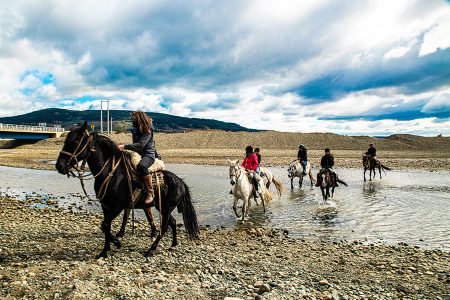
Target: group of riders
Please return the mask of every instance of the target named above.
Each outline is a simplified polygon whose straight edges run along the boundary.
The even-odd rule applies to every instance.
[[[338,186],[337,173],[333,170],[334,162],[334,157],[331,153],[331,151],[329,148],[325,148],[324,152],[326,154],[322,156],[320,164],[321,168],[317,175],[317,180],[316,185],[317,187],[321,186],[322,174],[329,172],[333,177],[335,186]],[[297,156],[297,158],[303,166],[303,175],[306,175],[307,165],[308,164],[307,151],[306,147],[302,144],[300,144]],[[376,160],[376,149],[373,143],[370,142],[368,150],[363,154],[366,156]]]
[[[137,152],[141,155],[141,159],[137,167],[137,173],[143,180],[148,191],[145,201],[146,204],[151,204],[155,200],[148,168],[156,161],[154,160],[160,156],[156,150],[153,133],[153,127],[151,118],[145,113],[141,111],[132,112],[132,125],[133,123],[132,133],[133,143],[125,145],[118,145],[120,150],[129,150]],[[242,163],[242,167],[246,169],[255,189],[257,196],[259,193],[259,187],[261,156],[259,147],[254,149],[252,146],[247,146],[245,150],[245,157]],[[337,173],[332,169],[335,163],[334,158],[329,148],[325,148],[325,153],[320,162],[321,169],[318,171],[316,186],[321,186],[322,174],[328,172],[333,176],[335,185],[338,186]],[[306,146],[300,143],[297,158],[303,166],[304,175],[306,175],[308,160]],[[372,159],[376,159],[376,149],[371,142],[368,149],[364,154]]]

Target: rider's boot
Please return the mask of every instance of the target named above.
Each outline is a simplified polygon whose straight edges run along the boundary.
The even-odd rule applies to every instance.
[[[144,202],[146,205],[150,205],[153,203],[154,199],[154,194],[152,186],[151,177],[151,175],[148,175],[143,177],[143,180],[147,189],[147,194],[146,198]]]
[[[252,178],[252,182],[255,188],[255,190],[253,194],[254,198],[257,198],[260,193],[258,186],[258,182],[255,175]]]

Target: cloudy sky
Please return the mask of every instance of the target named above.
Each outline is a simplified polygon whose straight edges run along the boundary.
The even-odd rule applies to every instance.
[[[14,115],[49,107],[76,109],[98,109],[100,100],[109,99],[114,109],[135,109],[234,122],[253,128],[301,132],[327,131],[342,134],[387,135],[393,133],[410,133],[426,135],[450,134],[450,2],[442,0],[371,0],[366,0],[220,1],[97,1],[61,1],[57,0],[25,1],[0,1],[0,116]]]

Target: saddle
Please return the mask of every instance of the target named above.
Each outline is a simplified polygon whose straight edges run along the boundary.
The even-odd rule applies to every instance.
[[[158,187],[158,182],[160,186],[165,185],[164,180],[164,176],[162,172],[165,168],[165,162],[157,158],[156,158],[154,163],[149,167],[150,177],[153,189],[154,188]],[[141,183],[141,180],[137,174],[136,170],[139,163],[142,157],[137,153],[133,151],[127,150],[123,150],[124,154],[125,160],[128,166],[130,166],[131,174],[133,181]]]

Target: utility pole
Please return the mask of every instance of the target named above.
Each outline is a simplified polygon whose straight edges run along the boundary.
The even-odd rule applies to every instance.
[[[110,128],[111,127],[110,122],[110,114],[109,116],[110,111],[109,104],[109,100],[107,100],[107,117],[108,121],[107,126],[107,134],[110,134],[111,133]]]
[[[107,115],[106,122],[107,122],[106,126],[106,130],[107,134],[109,134],[111,133],[110,128],[111,130],[110,121],[110,111],[109,100],[101,100],[100,115],[100,130],[102,134],[103,132],[103,103],[106,102],[107,106],[106,105],[107,111]]]
[[[102,107],[103,101],[101,101],[100,114],[100,132],[103,133],[103,112]]]

